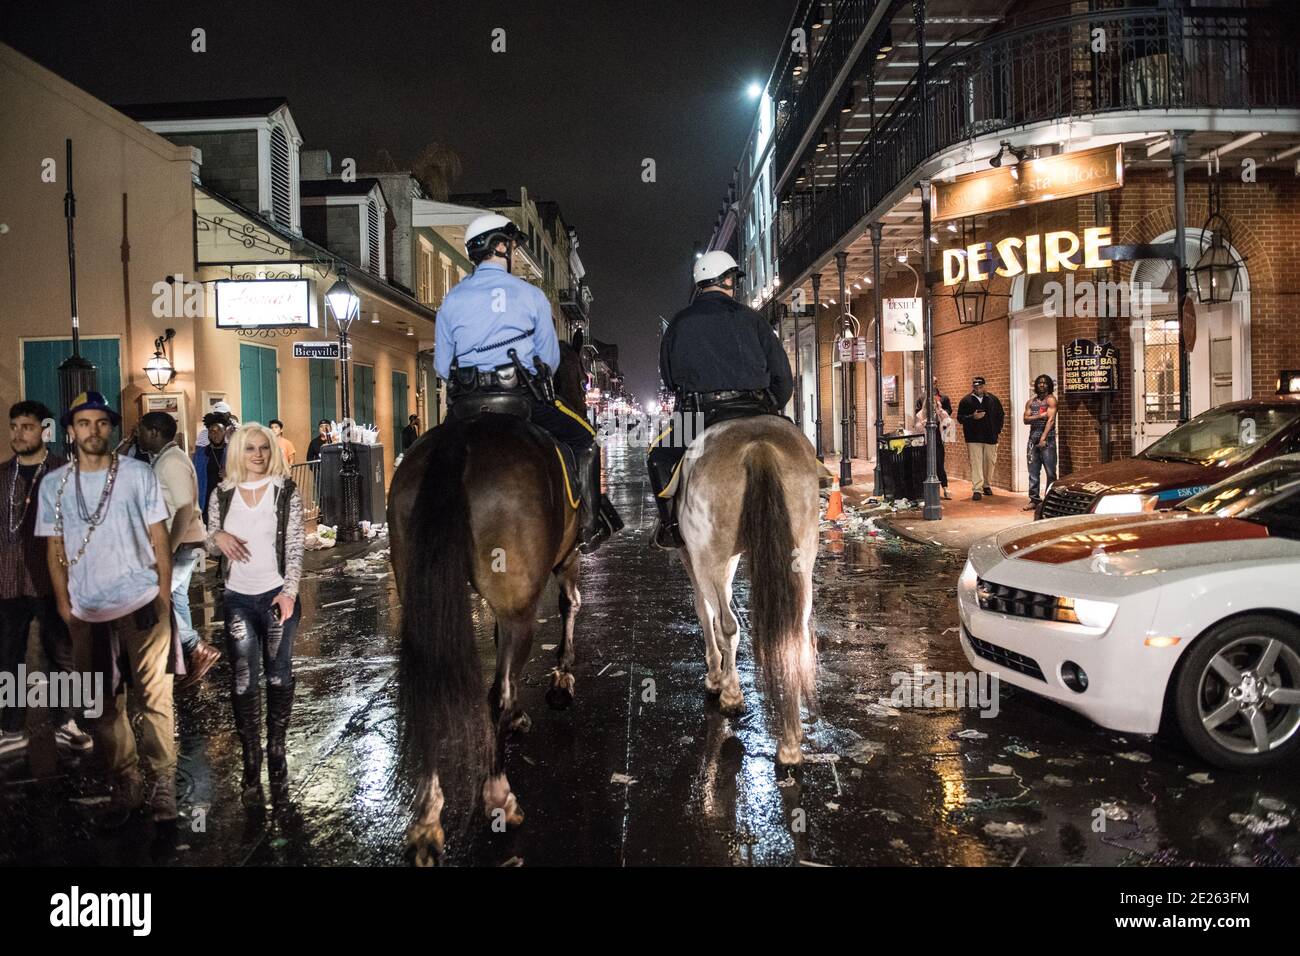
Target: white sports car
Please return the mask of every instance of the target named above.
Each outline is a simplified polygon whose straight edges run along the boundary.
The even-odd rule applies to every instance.
[[[1061,518],[1012,528],[973,546],[958,585],[961,644],[974,667],[1078,711],[1107,729],[1153,735],[1167,718],[1202,758],[1224,768],[1251,770],[1276,764],[1300,752],[1300,454],[1262,463],[1209,488],[1170,512]]]

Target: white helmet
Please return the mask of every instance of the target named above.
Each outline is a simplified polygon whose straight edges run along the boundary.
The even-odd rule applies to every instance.
[[[731,255],[721,250],[716,250],[704,254],[696,260],[693,269],[693,280],[696,285],[710,284],[732,272],[738,275],[744,275]]]
[[[499,241],[507,239],[518,242],[523,240],[523,235],[513,221],[502,215],[494,213],[489,213],[477,217],[467,226],[465,234],[465,246],[471,260],[476,252],[481,252],[493,246]]]

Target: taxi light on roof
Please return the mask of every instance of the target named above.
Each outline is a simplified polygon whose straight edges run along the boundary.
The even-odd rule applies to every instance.
[[[1147,637],[1144,642],[1145,646],[1156,648],[1163,648],[1175,646],[1181,641],[1181,637],[1169,636]]]

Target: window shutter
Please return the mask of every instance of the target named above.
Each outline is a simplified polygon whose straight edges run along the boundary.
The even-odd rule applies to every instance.
[[[281,225],[290,226],[292,209],[289,142],[283,128],[277,126],[272,130],[270,143],[271,183],[271,208],[274,219]]]
[[[382,241],[379,218],[378,206],[372,199],[368,203],[367,216],[369,239],[367,268],[372,274],[380,275],[380,245]]]

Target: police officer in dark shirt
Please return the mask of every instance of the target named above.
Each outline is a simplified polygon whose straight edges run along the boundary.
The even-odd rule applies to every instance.
[[[672,318],[662,338],[660,354],[661,377],[665,385],[677,394],[676,411],[683,416],[701,412],[706,426],[721,416],[724,407],[728,418],[752,414],[778,414],[793,394],[793,378],[786,352],[766,320],[757,312],[734,299],[736,279],[743,274],[734,259],[725,251],[712,251],[698,258],[692,271],[697,293],[691,304]],[[649,475],[660,515],[654,541],[663,548],[681,547],[672,498],[662,496],[685,452],[685,445],[692,436],[682,434],[680,441],[674,440],[677,422],[655,441],[648,456]]]

